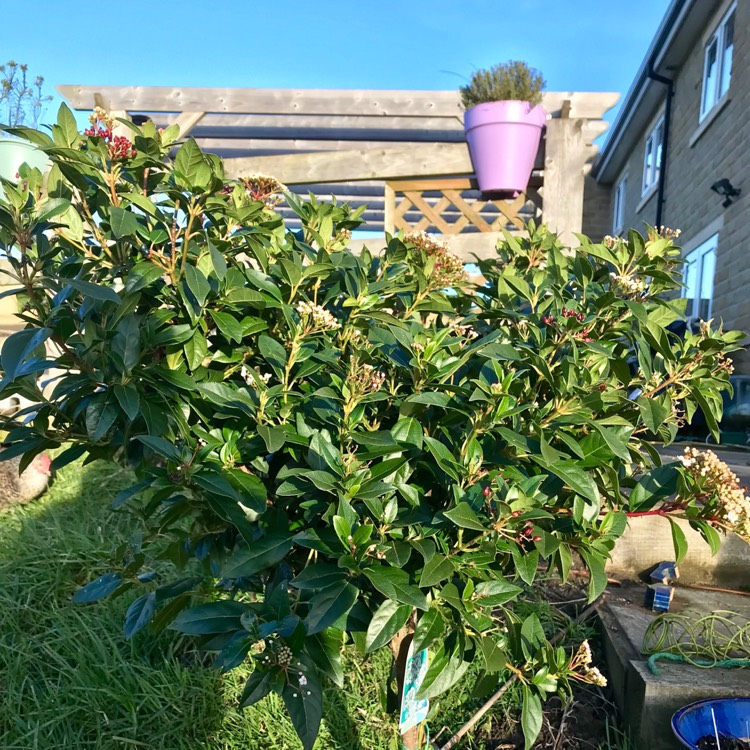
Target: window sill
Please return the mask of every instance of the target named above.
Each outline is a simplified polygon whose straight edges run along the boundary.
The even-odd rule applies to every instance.
[[[688,144],[691,149],[721,112],[724,110],[731,100],[728,96],[728,91],[724,96],[703,119],[691,136]]]
[[[635,210],[636,213],[640,213],[640,212],[657,192],[658,190],[658,181],[648,189],[643,195]]]

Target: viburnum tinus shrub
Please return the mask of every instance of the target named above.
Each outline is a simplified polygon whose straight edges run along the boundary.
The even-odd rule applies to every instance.
[[[272,209],[281,186],[269,177],[225,180],[222,163],[188,139],[169,160],[178,131],[131,125],[132,145],[115,140],[107,113],[97,112],[87,135],[80,136],[65,106],[49,136],[23,128],[12,131],[38,145],[54,163],[47,181],[29,170],[0,204],[0,246],[7,251],[23,302],[24,329],[9,337],[2,350],[2,395],[23,394],[39,405],[9,433],[4,458],[58,448],[57,468],[83,455],[132,466],[140,481],[115,499],[141,516],[145,538],[75,596],[84,603],[135,589],[140,592],[127,611],[124,632],[168,626],[198,639],[223,669],[252,664],[243,706],[280,692],[305,747],[312,747],[321,720],[323,679],[342,685],[341,649],[351,642],[367,653],[388,645],[402,657],[412,635],[415,649],[429,648],[432,660],[420,694],[432,698],[455,684],[476,660],[487,691],[512,668],[522,682],[527,748],[540,730],[542,697],[569,689],[572,680],[601,682],[584,645],[573,655],[548,643],[536,617],[519,618],[512,604],[544,565],[567,577],[575,558],[589,568],[592,600],[606,586],[604,563],[631,512],[687,515],[712,544],[727,521],[688,466],[663,465],[646,437],[673,438],[678,422],[700,405],[714,429],[730,369],[725,356],[739,336],[705,325],[699,334],[677,337],[667,327],[682,317],[682,302],[661,297],[679,288],[679,255],[670,238],[655,233],[566,249],[552,233],[532,227],[528,239],[508,238],[481,267],[485,282],[472,286],[457,258],[427,236],[392,237],[383,252],[354,254],[346,246],[360,214],[340,205],[287,198],[303,228],[291,232]],[[54,365],[56,378],[43,393],[36,377]],[[165,577],[165,560],[183,573]]]

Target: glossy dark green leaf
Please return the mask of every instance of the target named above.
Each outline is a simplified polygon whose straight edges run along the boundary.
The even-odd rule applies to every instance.
[[[670,524],[673,543],[675,554],[675,560],[676,564],[681,563],[688,551],[688,544],[686,536],[684,532],[675,519],[668,517]]]
[[[154,616],[156,609],[156,594],[152,591],[134,600],[126,612],[123,631],[126,639],[130,638],[148,624]]]
[[[364,574],[378,591],[388,598],[401,604],[405,604],[417,609],[428,610],[428,604],[425,596],[418,587],[410,583],[407,571],[387,566],[365,568]]]
[[[243,613],[248,610],[248,604],[226,599],[196,606],[182,611],[174,620],[169,628],[189,635],[203,635],[233,632],[242,628],[240,619]]]
[[[429,648],[434,642],[442,636],[445,628],[443,617],[437,609],[431,608],[426,611],[420,618],[416,627],[413,640],[413,648],[415,653],[425,648]]]
[[[231,314],[212,310],[211,309],[210,314],[220,332],[229,339],[237,343],[241,343],[243,336],[243,332],[241,324]]]
[[[460,502],[455,507],[450,510],[443,514],[460,528],[484,531],[485,527],[481,522],[478,516],[466,502]]]
[[[380,605],[373,615],[368,628],[365,641],[366,651],[370,653],[388,644],[399,630],[405,625],[414,608],[408,605],[400,605],[393,601],[387,600]]]
[[[442,554],[435,554],[430,560],[425,563],[420,579],[419,586],[423,588],[434,586],[438,584],[452,575],[454,569],[451,560]]]
[[[116,240],[128,236],[136,235],[139,226],[136,215],[132,212],[117,206],[112,206],[110,209],[110,225],[112,233]]]
[[[121,304],[121,298],[112,288],[96,284],[80,279],[64,279],[65,283],[86,297],[98,300],[113,302],[117,304]]]
[[[310,600],[310,609],[305,621],[309,634],[316,634],[334,625],[351,610],[359,594],[359,588],[345,581],[340,581],[323,589]]]
[[[271,692],[273,681],[271,672],[257,668],[250,676],[246,683],[240,698],[240,708],[246,708],[256,703],[264,698]]]
[[[247,548],[240,548],[225,561],[221,572],[222,576],[229,578],[235,578],[251,576],[279,563],[288,553],[292,546],[293,537],[283,533],[272,533],[256,541]]]
[[[540,697],[527,685],[523,685],[523,700],[521,722],[524,738],[524,750],[531,750],[535,743],[538,736],[541,731],[543,719],[543,713]]]
[[[298,680],[291,679],[282,689],[282,698],[297,733],[302,743],[304,750],[312,750],[317,737],[322,716],[322,688],[314,664],[302,656],[306,683],[301,687]]]
[[[79,603],[86,603],[98,601],[109,596],[119,587],[122,582],[122,574],[115,572],[111,572],[101,576],[82,587],[73,596],[73,601]]]
[[[308,654],[318,669],[340,688],[343,688],[344,682],[343,668],[341,658],[341,652],[343,645],[343,634],[341,630],[329,628],[305,638],[305,649]]]
[[[133,384],[121,385],[114,385],[113,391],[115,398],[123,411],[130,421],[134,421],[140,414],[140,399],[138,391]]]

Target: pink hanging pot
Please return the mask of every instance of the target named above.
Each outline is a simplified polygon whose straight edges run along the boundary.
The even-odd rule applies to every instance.
[[[484,192],[521,192],[526,190],[533,169],[546,120],[546,112],[540,105],[534,106],[524,101],[508,100],[479,104],[465,111],[464,127],[470,153],[480,190]]]

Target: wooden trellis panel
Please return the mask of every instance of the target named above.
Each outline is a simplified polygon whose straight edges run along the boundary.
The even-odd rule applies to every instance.
[[[542,203],[537,184],[532,183],[525,192],[511,198],[488,198],[478,192],[475,180],[465,178],[387,181],[385,185],[385,231],[426,231],[448,235],[454,235],[478,232],[501,232],[505,229],[521,230],[529,219],[538,219],[541,214]]]

